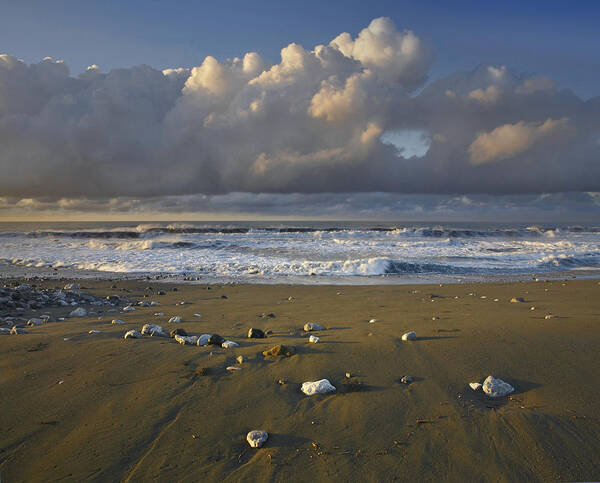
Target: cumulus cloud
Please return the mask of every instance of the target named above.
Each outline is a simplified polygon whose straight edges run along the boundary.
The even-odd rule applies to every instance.
[[[485,132],[478,134],[469,148],[472,163],[476,165],[513,157],[530,149],[544,142],[556,142],[562,135],[570,130],[569,119],[563,118],[558,120],[548,119],[542,123],[533,122],[527,123],[523,121],[513,124],[505,124],[496,128],[489,133]]]
[[[224,195],[234,192],[271,193],[387,192],[392,193],[533,193],[567,191],[595,191],[600,189],[600,98],[583,101],[567,90],[559,90],[549,78],[513,72],[508,66],[484,65],[440,79],[424,87],[433,57],[425,42],[411,31],[398,29],[390,19],[380,17],[354,36],[343,32],[328,43],[307,48],[295,43],[282,47],[280,60],[272,65],[253,52],[223,61],[209,55],[196,67],[159,70],[145,65],[105,72],[94,64],[74,78],[64,62],[47,58],[31,66],[11,55],[0,55],[0,196],[22,199],[151,199],[176,196]],[[388,134],[415,132],[429,144],[426,153],[408,137]]]

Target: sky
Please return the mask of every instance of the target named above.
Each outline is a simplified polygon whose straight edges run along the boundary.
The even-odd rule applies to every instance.
[[[495,219],[499,217],[595,218],[599,216],[600,166],[600,4],[593,2],[435,2],[397,1],[293,2],[24,1],[2,3],[0,38],[0,219],[181,217],[203,219],[247,217],[413,218]]]

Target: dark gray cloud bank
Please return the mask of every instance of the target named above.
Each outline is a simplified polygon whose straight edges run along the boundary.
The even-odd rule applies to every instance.
[[[315,207],[315,215],[335,202],[350,210],[393,210],[397,203],[428,209],[458,200],[466,211],[477,209],[478,203],[497,204],[525,203],[540,209],[542,201],[564,203],[564,196],[539,197],[541,193],[582,192],[566,197],[578,206],[597,211],[600,186],[600,96],[584,101],[543,76],[513,72],[506,66],[483,65],[424,86],[433,57],[432,49],[410,31],[399,31],[389,19],[376,19],[355,37],[344,33],[310,51],[294,43],[282,49],[280,64],[267,65],[256,52],[221,62],[208,56],[198,68],[158,70],[145,65],[103,73],[96,65],[74,78],[64,63],[48,58],[30,66],[10,55],[0,55],[0,213],[14,207],[22,209],[100,210],[216,210],[222,209],[252,212],[304,211],[306,203]],[[435,195],[421,203],[421,195]]]

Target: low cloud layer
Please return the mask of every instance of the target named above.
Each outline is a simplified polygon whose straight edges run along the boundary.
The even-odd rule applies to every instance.
[[[308,49],[293,43],[282,49],[280,62],[271,66],[253,51],[235,59],[220,61],[210,56],[193,69],[177,68],[160,71],[146,65],[104,73],[95,64],[74,78],[65,63],[48,58],[30,66],[10,55],[0,56],[0,195],[10,199],[80,200],[141,199],[238,193],[340,193],[373,192],[446,194],[450,193],[531,194],[549,192],[600,190],[600,96],[583,102],[569,90],[559,90],[553,81],[542,76],[516,73],[504,66],[482,66],[435,81],[423,89],[433,57],[433,50],[412,31],[401,31],[387,18],[378,18],[354,37],[344,32],[327,44]],[[423,157],[402,157],[416,150],[380,141],[384,139],[411,139],[403,133],[421,133],[430,145]]]

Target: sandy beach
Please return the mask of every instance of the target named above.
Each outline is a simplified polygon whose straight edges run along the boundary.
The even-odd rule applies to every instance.
[[[74,307],[50,308],[16,314],[7,309],[0,316],[16,315],[17,326],[41,314],[52,314],[58,321],[25,328],[26,334],[0,336],[0,473],[3,482],[36,481],[422,481],[580,481],[600,479],[600,354],[600,286],[596,280],[485,284],[358,286],[218,285],[209,286],[132,281],[84,280],[80,291],[99,297],[115,294],[133,301],[157,301],[161,305],[110,314],[107,306],[82,306],[96,314],[59,320]],[[217,333],[240,344],[238,348],[181,345],[169,338],[122,339],[126,330],[141,330],[143,323],[159,324],[167,331],[180,327],[190,334]],[[469,382],[481,382],[490,374],[515,386],[514,394],[496,400],[470,388]],[[334,394],[307,396],[300,391],[301,383],[326,378],[338,389]],[[266,430],[270,435],[263,448],[251,449],[245,435],[254,429]],[[308,322],[317,322],[327,329],[316,333],[321,342],[311,345],[302,327]],[[261,353],[278,344],[293,348],[291,357],[266,357]],[[264,339],[247,339],[249,328],[273,331]],[[402,342],[401,335],[414,329],[418,340]],[[58,287],[58,281],[44,281],[37,286]],[[182,316],[181,323],[167,323],[171,316]],[[412,384],[402,384],[402,376],[412,376]],[[122,319],[126,324],[112,325],[111,319]],[[235,359],[242,354],[247,360],[240,364]]]

